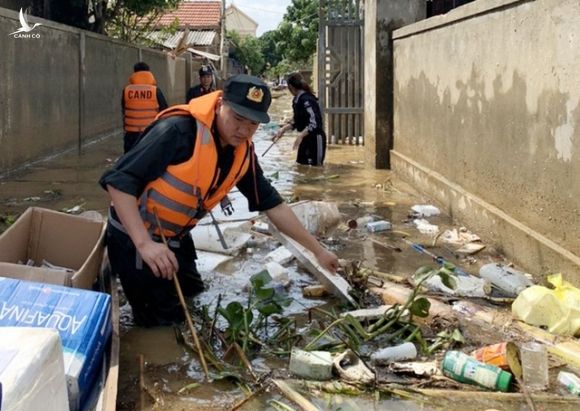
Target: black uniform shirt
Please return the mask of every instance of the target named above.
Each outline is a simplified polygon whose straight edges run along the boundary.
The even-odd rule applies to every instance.
[[[139,198],[147,184],[161,176],[166,170],[168,166],[182,163],[186,161],[192,156],[196,138],[196,122],[192,117],[175,116],[152,123],[145,131],[142,138],[136,146],[119,160],[113,168],[105,172],[99,181],[100,185],[105,189],[107,185],[111,185],[118,190]],[[266,211],[284,202],[277,191],[264,176],[255,154],[253,153],[255,165],[255,173],[250,164],[248,171],[237,184],[238,189],[247,198],[250,211]],[[234,158],[234,147],[228,146],[222,148],[216,131],[214,130],[214,137],[218,151],[218,166],[221,170],[218,184],[224,180],[231,168]],[[215,170],[206,170],[212,174]]]

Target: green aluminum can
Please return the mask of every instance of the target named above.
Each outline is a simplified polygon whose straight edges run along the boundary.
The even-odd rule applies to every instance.
[[[507,392],[509,389],[512,378],[511,374],[502,370],[495,366],[482,363],[467,355],[458,351],[450,351],[445,354],[441,367],[444,374],[445,375],[459,382],[478,385],[485,388]]]

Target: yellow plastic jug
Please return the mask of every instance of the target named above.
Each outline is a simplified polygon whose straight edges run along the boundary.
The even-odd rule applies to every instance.
[[[548,276],[547,280],[555,289],[551,289],[541,286],[533,286],[528,288],[521,292],[512,305],[512,313],[515,318],[523,321],[529,324],[539,326],[546,326],[550,332],[560,335],[576,336],[580,335],[580,290],[563,279],[561,273]]]

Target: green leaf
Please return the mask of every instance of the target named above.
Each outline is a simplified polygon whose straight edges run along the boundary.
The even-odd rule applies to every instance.
[[[420,282],[424,279],[432,274],[435,270],[435,269],[429,266],[422,266],[413,274],[413,278],[417,284],[418,283]]]
[[[455,289],[457,285],[457,283],[454,275],[446,270],[446,269],[442,268],[436,272],[436,275],[438,275],[445,286],[451,289]]]
[[[256,306],[256,308],[259,312],[265,316],[268,316],[274,314],[281,314],[283,311],[281,307],[277,304],[273,302],[269,302],[271,303],[267,303],[263,304],[261,303]]]
[[[429,311],[431,304],[428,300],[428,299],[424,297],[420,297],[414,301],[413,302],[409,308],[409,311],[414,315],[423,318],[427,317],[429,313]]]
[[[254,292],[257,298],[261,300],[266,299],[272,298],[275,292],[272,288],[265,287],[268,284],[272,282],[272,278],[266,269],[252,276],[250,279]]]
[[[459,330],[460,329],[455,329],[452,334],[451,337],[452,340],[456,342],[458,342],[462,344],[465,344],[465,339],[464,337]]]

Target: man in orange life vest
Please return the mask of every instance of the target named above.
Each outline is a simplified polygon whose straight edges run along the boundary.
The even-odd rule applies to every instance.
[[[204,290],[204,286],[195,264],[195,249],[189,232],[200,218],[222,201],[235,185],[247,199],[250,211],[262,211],[282,231],[312,251],[322,266],[334,272],[338,265],[338,257],[320,245],[316,239],[306,231],[292,211],[264,176],[253,149],[252,138],[260,123],[269,123],[268,109],[271,102],[270,92],[265,83],[255,77],[238,74],[227,81],[223,89],[192,100],[188,105],[174,106],[159,114],[156,121],[147,129],[139,143],[100,179],[101,186],[108,191],[112,200],[107,235],[108,254],[112,268],[120,277],[123,288],[133,311],[134,322],[143,326],[167,325],[184,319],[171,277],[176,271],[185,296],[191,296]],[[159,217],[162,229],[169,242],[169,248],[162,243],[155,215]]]
[[[141,134],[145,129],[155,118],[158,112],[167,108],[167,103],[163,94],[160,89],[156,86],[156,81],[147,64],[143,62],[139,62],[134,65],[134,72],[129,79],[129,84],[123,89],[122,104],[124,119],[124,153],[127,153],[135,144]]]

